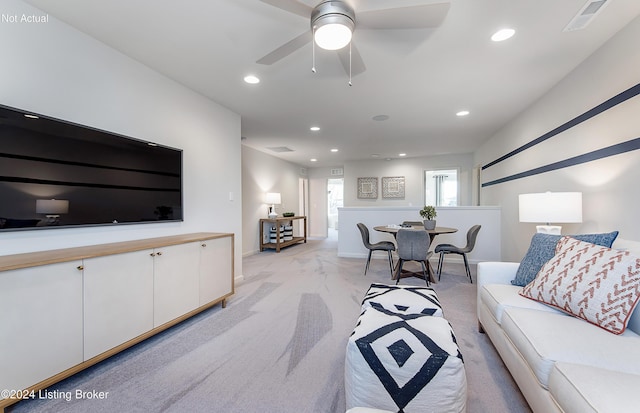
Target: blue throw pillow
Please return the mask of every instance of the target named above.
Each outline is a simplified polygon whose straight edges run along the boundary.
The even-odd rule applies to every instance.
[[[511,284],[523,287],[531,282],[536,276],[545,263],[555,256],[555,248],[562,235],[556,235],[537,233],[532,237],[530,246],[521,263]],[[618,234],[618,230],[610,233],[592,234],[569,235],[573,238],[586,242],[610,248]]]

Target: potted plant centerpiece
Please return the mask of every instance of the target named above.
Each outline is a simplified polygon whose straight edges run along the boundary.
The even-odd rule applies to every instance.
[[[428,206],[424,206],[419,212],[420,216],[424,219],[423,223],[426,230],[432,230],[436,227],[436,222],[434,219],[437,214],[435,207],[430,205]]]

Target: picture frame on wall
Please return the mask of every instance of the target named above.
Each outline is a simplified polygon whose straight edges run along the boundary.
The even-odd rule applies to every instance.
[[[378,177],[362,177],[358,179],[358,199],[378,199]]]
[[[382,198],[389,199],[405,199],[405,177],[403,176],[401,177],[382,177]]]

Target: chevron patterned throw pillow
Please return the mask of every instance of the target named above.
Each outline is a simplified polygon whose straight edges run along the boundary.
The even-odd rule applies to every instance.
[[[544,265],[534,280],[520,291],[520,295],[549,305],[594,324],[614,334],[623,334],[630,317],[640,298],[640,259],[627,251],[619,251],[585,242],[566,236],[559,241],[556,247],[556,255]]]

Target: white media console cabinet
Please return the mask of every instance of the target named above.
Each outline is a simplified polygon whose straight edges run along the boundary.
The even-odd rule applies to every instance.
[[[4,256],[0,256],[0,387],[3,391],[0,401],[0,412],[29,393],[43,389],[113,355],[218,303],[226,304],[226,299],[234,293],[234,235],[223,233],[197,233],[156,238]]]

